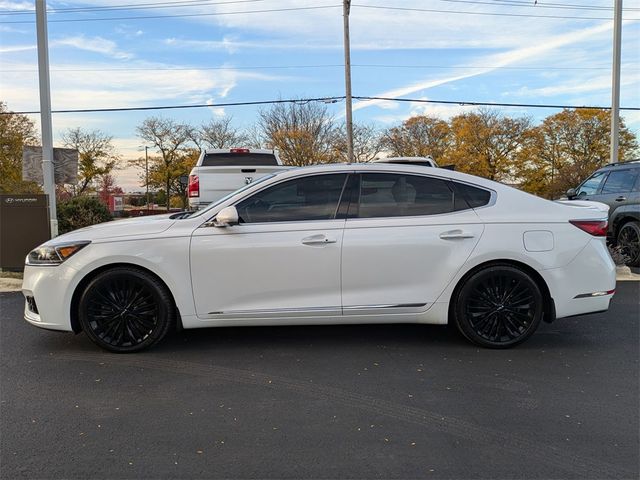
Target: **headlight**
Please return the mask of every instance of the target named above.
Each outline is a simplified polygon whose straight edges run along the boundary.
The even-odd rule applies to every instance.
[[[49,265],[51,266],[60,264],[92,242],[88,241],[76,241],[78,242],[64,243],[56,245],[43,245],[31,251],[26,258],[26,265]]]

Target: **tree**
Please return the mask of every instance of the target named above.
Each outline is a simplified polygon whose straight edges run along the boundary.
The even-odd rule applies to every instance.
[[[149,184],[157,186],[161,181],[170,197],[172,192],[180,194],[184,189],[177,189],[180,175],[188,175],[190,169],[185,161],[185,157],[193,158],[193,150],[192,127],[186,124],[177,122],[173,120],[159,117],[148,117],[136,129],[138,136],[153,145],[159,154],[159,157],[149,157]],[[135,162],[144,169],[144,159]],[[169,202],[166,202],[166,210],[170,210]]]
[[[101,175],[98,181],[97,190],[98,195],[102,202],[107,206],[109,202],[109,197],[112,195],[123,195],[124,192],[120,186],[116,185],[114,177],[110,174],[106,173],[108,174]]]
[[[371,162],[381,152],[382,148],[379,131],[373,125],[353,124],[353,149],[355,162]],[[340,128],[336,130],[333,142],[333,156],[336,161],[345,162],[349,161],[347,153],[347,144],[346,125],[343,124]]]
[[[533,134],[534,141],[527,153],[528,161],[521,175],[525,179],[524,187],[535,193],[556,198],[570,188],[576,186],[594,171],[609,162],[610,148],[610,111],[595,109],[566,109],[546,118],[541,125],[535,128]],[[634,158],[638,153],[638,141],[625,125],[621,118],[619,138],[619,161]]]
[[[0,193],[10,193],[14,194],[27,193],[41,193],[41,188],[36,182],[26,182],[22,180],[22,154],[24,145],[37,145],[38,139],[33,122],[27,116],[10,112],[7,108],[5,103],[0,101]]]
[[[326,106],[315,103],[274,104],[269,110],[262,110],[259,114],[259,125],[268,145],[272,148],[277,149],[284,163],[289,165],[300,166],[329,162],[333,160],[332,154],[335,129],[332,119],[328,114]]]
[[[503,116],[496,111],[482,109],[477,112],[462,114],[451,118],[452,143],[445,162],[454,164],[458,170],[494,180],[506,182],[514,182],[519,181],[515,174],[518,170],[518,165],[523,159],[522,155],[528,144],[532,141],[531,128],[531,121],[525,117],[514,118]]]
[[[421,157],[430,156],[438,162],[442,163],[451,145],[452,137],[450,128],[446,121],[433,117],[422,115],[409,118],[399,126],[390,128],[384,132],[381,141],[383,148],[389,151],[392,156],[398,156]]]
[[[199,138],[208,148],[219,149],[233,147],[239,147],[246,146],[249,140],[247,136],[238,129],[232,126],[232,116],[216,119],[212,119],[207,123],[202,125],[199,130]]]
[[[99,130],[86,131],[79,127],[65,131],[62,135],[62,141],[65,147],[77,149],[79,153],[78,176],[78,180],[77,184],[71,186],[71,193],[76,196],[95,189],[100,178],[111,173],[117,166],[120,159],[112,143],[113,137],[105,134]]]

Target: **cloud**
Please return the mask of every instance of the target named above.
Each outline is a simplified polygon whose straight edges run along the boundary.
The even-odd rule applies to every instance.
[[[118,59],[129,59],[133,58],[133,54],[119,50],[116,43],[110,40],[98,36],[94,37],[86,37],[83,35],[78,35],[74,36],[70,36],[57,39],[51,42],[51,47],[68,46],[82,50],[98,53]]]
[[[11,1],[0,1],[0,10],[13,10],[34,11],[35,9],[34,2],[26,1],[19,2]]]
[[[420,81],[374,95],[380,97],[397,98],[446,84],[492,72],[498,68],[517,63],[523,60],[529,60],[551,51],[609,31],[612,27],[608,22],[596,26],[559,35],[533,46],[514,49],[505,52],[480,57],[468,66],[476,68],[457,75]],[[384,101],[378,100],[366,100],[355,104],[353,109],[358,110],[373,106],[379,106]],[[483,68],[482,65],[490,65]]]
[[[36,45],[14,45],[12,46],[4,47],[0,47],[0,53],[10,53],[26,51],[32,50],[36,50]]]

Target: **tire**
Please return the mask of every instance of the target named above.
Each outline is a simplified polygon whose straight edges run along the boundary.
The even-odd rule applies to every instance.
[[[137,352],[155,345],[164,338],[175,321],[175,310],[172,298],[166,286],[154,276],[144,271],[129,267],[116,267],[100,273],[89,282],[80,297],[78,315],[82,329],[93,342],[105,350],[118,353],[128,353]]]
[[[471,342],[487,348],[508,348],[523,342],[533,334],[539,325],[544,313],[544,297],[536,281],[527,273],[516,267],[508,265],[493,265],[485,268],[474,273],[466,279],[454,297],[453,320],[459,331]]]
[[[616,240],[616,245],[620,248],[622,253],[628,257],[627,266],[638,267],[640,266],[640,222],[636,221],[630,221],[622,225],[618,232]]]

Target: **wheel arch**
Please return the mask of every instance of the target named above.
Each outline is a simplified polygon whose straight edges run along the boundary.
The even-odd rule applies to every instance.
[[[70,317],[71,327],[74,333],[79,334],[82,330],[78,315],[78,308],[81,295],[88,283],[100,273],[116,268],[125,267],[135,269],[146,273],[157,279],[166,289],[171,299],[174,308],[176,312],[176,325],[179,330],[182,329],[182,321],[178,307],[173,293],[164,280],[157,274],[151,270],[142,266],[136,264],[124,262],[119,262],[100,266],[89,272],[82,278],[75,288],[71,299],[70,308]]]
[[[454,288],[449,301],[448,320],[450,324],[453,313],[453,308],[460,290],[469,277],[481,270],[491,267],[500,266],[509,266],[517,268],[530,275],[534,280],[542,292],[544,299],[544,310],[543,321],[550,323],[555,320],[555,303],[546,282],[539,272],[532,267],[520,261],[511,259],[496,259],[483,262],[473,267],[469,270],[459,279]]]
[[[640,216],[634,215],[629,212],[624,212],[617,216],[613,221],[613,232],[614,236],[613,240],[617,243],[617,237],[620,231],[625,224],[632,221],[636,221],[636,222],[640,221]]]

